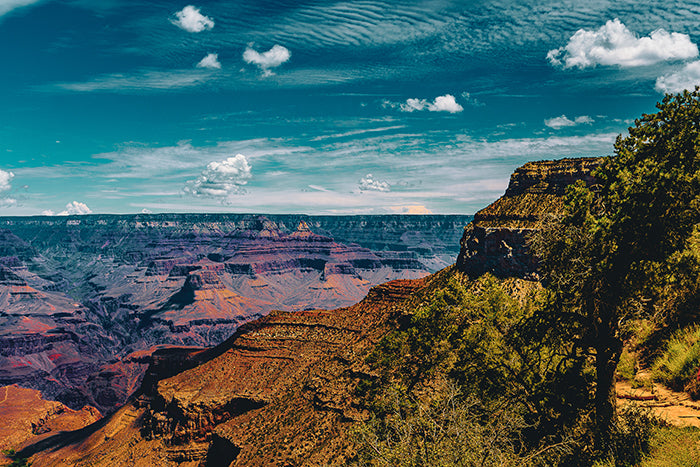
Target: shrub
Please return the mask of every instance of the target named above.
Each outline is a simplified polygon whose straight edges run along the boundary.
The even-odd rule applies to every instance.
[[[655,379],[665,384],[675,390],[682,390],[697,377],[698,371],[700,367],[700,326],[695,325],[680,330],[675,333],[668,342],[662,355],[656,361],[653,366],[653,374]]]
[[[636,359],[634,354],[630,352],[625,349],[622,353],[618,364],[617,371],[618,377],[625,380],[630,381],[634,380],[636,373]]]

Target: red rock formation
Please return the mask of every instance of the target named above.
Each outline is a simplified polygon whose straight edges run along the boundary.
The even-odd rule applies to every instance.
[[[32,460],[43,465],[121,465],[131,462],[141,465],[196,465],[209,459],[211,465],[329,465],[340,465],[352,455],[352,443],[348,441],[347,429],[353,421],[364,418],[353,391],[358,382],[372,377],[364,363],[364,355],[392,325],[391,321],[426,284],[425,280],[391,282],[372,289],[365,300],[351,307],[330,311],[276,312],[246,325],[209,355],[199,354],[200,365],[159,382],[153,392],[145,394],[113,415],[107,423],[92,434],[57,451],[47,450],[36,455]]]
[[[543,214],[556,214],[562,207],[562,197],[568,186],[581,179],[589,185],[595,182],[591,172],[601,164],[602,158],[579,158],[553,161],[530,162],[519,168],[512,174],[508,188],[505,194],[493,203],[475,214],[474,219],[465,229],[457,262],[457,268],[473,277],[489,272],[500,277],[509,277],[536,278],[537,263],[528,251],[527,238],[536,228]]]
[[[34,443],[62,431],[71,431],[80,429],[100,419],[102,414],[96,409],[87,405],[78,411],[73,410],[58,402],[43,400],[41,392],[35,390],[22,388],[14,385],[0,387],[0,450],[18,450],[26,445]],[[0,464],[4,457],[0,455]]]

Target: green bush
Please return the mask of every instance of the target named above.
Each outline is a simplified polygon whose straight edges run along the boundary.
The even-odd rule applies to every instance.
[[[662,355],[656,361],[653,366],[653,375],[656,380],[665,384],[675,390],[683,390],[687,384],[691,382],[696,376],[700,367],[700,326],[696,325],[679,330],[675,333],[668,342]]]
[[[634,354],[630,352],[625,349],[621,354],[617,369],[617,374],[619,378],[629,381],[633,381],[636,375],[636,359]]]
[[[393,388],[387,392],[382,400],[384,417],[373,416],[368,422],[356,426],[353,433],[358,445],[358,453],[354,466],[411,467],[449,467],[462,466],[525,467],[535,465],[544,450],[534,455],[522,452],[522,446],[517,442],[519,433],[525,426],[524,420],[507,400],[486,404],[470,396],[464,397],[453,383],[443,382],[440,387],[425,395],[421,401],[408,396],[400,389]]]

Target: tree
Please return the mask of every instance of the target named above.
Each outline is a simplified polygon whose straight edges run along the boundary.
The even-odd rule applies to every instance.
[[[598,452],[606,452],[616,414],[614,375],[622,350],[621,323],[632,314],[643,311],[648,284],[655,271],[675,252],[682,250],[694,228],[700,221],[700,91],[696,91],[667,96],[657,106],[658,112],[644,115],[630,128],[628,137],[618,136],[614,146],[615,156],[605,159],[595,173],[597,184],[587,188],[582,182],[575,185],[566,194],[564,212],[556,219],[547,221],[540,232],[532,238],[532,248],[539,257],[543,281],[555,298],[545,317],[581,349],[591,349],[595,359],[595,442]]]

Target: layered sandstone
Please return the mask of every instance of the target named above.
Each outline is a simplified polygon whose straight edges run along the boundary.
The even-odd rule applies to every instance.
[[[391,280],[420,278],[453,262],[459,231],[469,216],[324,216],[282,215],[165,214],[157,215],[0,218],[0,384],[15,384],[40,390],[47,396],[77,409],[88,403],[107,413],[119,406],[140,385],[147,364],[143,357],[133,357],[158,346],[215,346],[231,336],[240,325],[275,310],[331,309],[355,304],[366,295],[371,286]]]
[[[573,158],[559,160],[530,162],[519,168],[511,175],[510,182],[505,194],[493,203],[475,214],[473,221],[466,227],[460,243],[461,248],[457,261],[457,268],[473,277],[489,272],[499,277],[537,278],[537,262],[530,253],[527,244],[528,236],[538,228],[538,224],[544,215],[557,214],[563,208],[563,197],[568,186],[580,180],[590,186],[595,182],[592,172],[602,163],[603,158]]]
[[[0,450],[20,449],[25,445],[33,443],[57,433],[78,430],[100,419],[102,414],[96,409],[87,405],[78,411],[70,409],[61,403],[44,399],[39,391],[19,387],[14,385],[0,387]],[[0,464],[7,460],[0,456]]]
[[[203,363],[149,387],[134,401],[121,409],[93,431],[76,438],[59,437],[23,451],[21,455],[30,455],[41,449],[31,461],[45,465],[191,465],[244,465],[248,466],[297,465],[343,465],[353,454],[353,445],[348,430],[352,423],[366,417],[355,389],[359,383],[375,377],[363,361],[368,351],[394,325],[396,317],[407,311],[413,297],[427,286],[424,280],[395,281],[373,288],[363,301],[353,306],[332,311],[313,310],[292,312],[275,312],[244,326],[227,341],[207,354],[199,354],[190,358]]]

